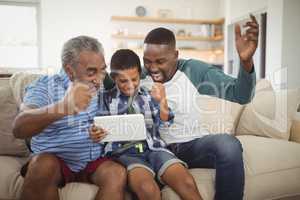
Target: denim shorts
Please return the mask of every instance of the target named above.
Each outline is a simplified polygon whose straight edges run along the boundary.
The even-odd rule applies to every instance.
[[[132,147],[127,151],[116,157],[115,157],[117,161],[118,161],[126,167],[128,172],[129,171],[137,167],[141,167],[147,170],[153,174],[153,176],[157,178],[160,182],[160,183],[164,184],[162,180],[161,181],[161,177],[164,173],[168,167],[176,163],[179,163],[187,167],[186,163],[177,158],[175,155],[167,150],[161,149],[163,150],[152,150],[147,147],[142,153],[137,151],[136,148]]]

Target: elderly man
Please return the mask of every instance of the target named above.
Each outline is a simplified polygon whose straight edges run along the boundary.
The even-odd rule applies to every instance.
[[[21,111],[15,120],[14,127],[14,135],[18,138],[28,138],[32,137],[31,144],[33,155],[28,163],[22,168],[21,173],[25,177],[21,199],[40,200],[53,199],[59,199],[58,189],[66,184],[66,183],[76,181],[93,183],[101,188],[96,195],[96,199],[123,199],[126,182],[126,171],[122,166],[102,156],[102,152],[103,146],[99,143],[93,143],[89,136],[88,130],[94,117],[98,107],[98,98],[96,94],[100,86],[106,75],[106,66],[103,54],[102,46],[96,39],[85,36],[79,36],[66,42],[63,48],[62,55],[62,64],[65,73],[62,73],[51,76],[43,76],[27,87]]]
[[[242,104],[248,103],[251,99],[253,89],[255,85],[255,72],[252,57],[256,49],[258,41],[258,25],[254,16],[251,16],[251,20],[246,23],[247,30],[242,36],[240,26],[235,26],[236,46],[240,58],[241,68],[237,79],[228,76],[216,68],[206,63],[192,59],[186,60],[178,59],[178,53],[174,34],[170,30],[163,28],[158,28],[149,32],[144,41],[144,65],[148,73],[155,82],[160,82],[165,85],[168,102],[175,115],[174,122],[169,128],[160,131],[162,137],[168,144],[169,149],[173,151],[177,157],[186,162],[190,168],[216,168],[216,174],[215,186],[216,188],[215,199],[220,200],[240,200],[243,198],[244,182],[244,170],[242,154],[242,147],[239,141],[235,137],[225,134],[210,135],[204,128],[206,124],[201,124],[201,115],[199,118],[198,109],[195,103],[195,98],[201,94],[211,95]],[[181,177],[172,177],[179,182]]]

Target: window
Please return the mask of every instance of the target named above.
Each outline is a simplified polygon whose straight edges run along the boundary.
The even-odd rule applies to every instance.
[[[253,57],[255,68],[257,74],[257,78],[260,79],[265,78],[265,70],[266,62],[265,58],[266,54],[266,32],[267,14],[266,12],[262,12],[255,15],[259,25],[259,35],[258,46],[255,53]],[[240,65],[239,55],[238,55],[235,44],[235,23],[233,23],[228,25],[228,48],[227,46],[228,53],[228,68],[227,72],[228,74],[234,76],[232,77],[237,77]],[[249,20],[249,16],[245,16],[246,19],[243,19],[239,21],[237,21],[241,26],[245,24],[245,22]]]
[[[39,48],[38,13],[38,3],[2,3],[0,0],[0,24],[1,28],[0,35],[0,74],[10,73],[15,70],[36,69],[39,67]]]

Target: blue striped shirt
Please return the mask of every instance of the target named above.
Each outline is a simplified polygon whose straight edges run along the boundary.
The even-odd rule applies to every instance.
[[[51,124],[40,133],[33,137],[31,141],[31,147],[34,154],[37,154],[45,152],[52,153],[65,161],[65,162],[72,171],[77,172],[85,168],[88,162],[95,160],[102,156],[103,145],[98,143],[93,143],[89,136],[89,132],[88,130],[98,109],[98,97],[95,96],[86,110],[75,115],[70,115],[58,120]],[[23,100],[23,103],[28,106],[34,106],[38,108],[46,106],[57,102],[63,98],[71,81],[65,73],[61,73],[51,76],[43,76],[28,86]]]
[[[174,116],[173,112],[169,109],[169,114],[168,121],[162,121],[160,118],[160,108],[158,103],[153,99],[149,93],[146,88],[140,87],[137,94],[134,99],[132,105],[136,113],[140,113],[144,115],[146,128],[147,132],[147,137],[146,141],[150,150],[161,150],[169,152],[166,148],[166,144],[161,138],[159,133],[159,129],[163,127],[165,128],[170,126],[173,122]],[[99,111],[97,114],[98,116],[113,115],[119,115],[128,114],[128,103],[129,97],[122,94],[116,87],[111,90],[107,90],[101,93],[99,99]],[[124,142],[114,142],[112,143],[107,143],[105,147],[105,154],[109,153],[121,147]]]

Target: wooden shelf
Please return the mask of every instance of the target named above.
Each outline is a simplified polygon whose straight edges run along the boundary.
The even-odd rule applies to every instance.
[[[203,53],[203,52],[207,53],[224,54],[224,49],[223,47],[217,48],[205,49],[201,49],[185,48],[180,48],[180,47],[177,49],[181,52],[192,53]],[[128,48],[130,49],[137,52],[143,52],[143,48]]]
[[[211,24],[220,25],[224,24],[224,18],[222,18],[214,20],[205,20],[187,19],[171,18],[167,18],[149,17],[144,17],[126,16],[112,16],[111,19],[113,21],[126,21],[139,22],[166,23],[185,24]]]
[[[176,36],[176,40],[189,41],[219,41],[223,40],[223,36],[208,37],[196,36]],[[133,35],[135,34],[126,35],[114,34],[110,37],[117,39],[125,39],[138,40],[142,40],[146,37],[143,35]]]

